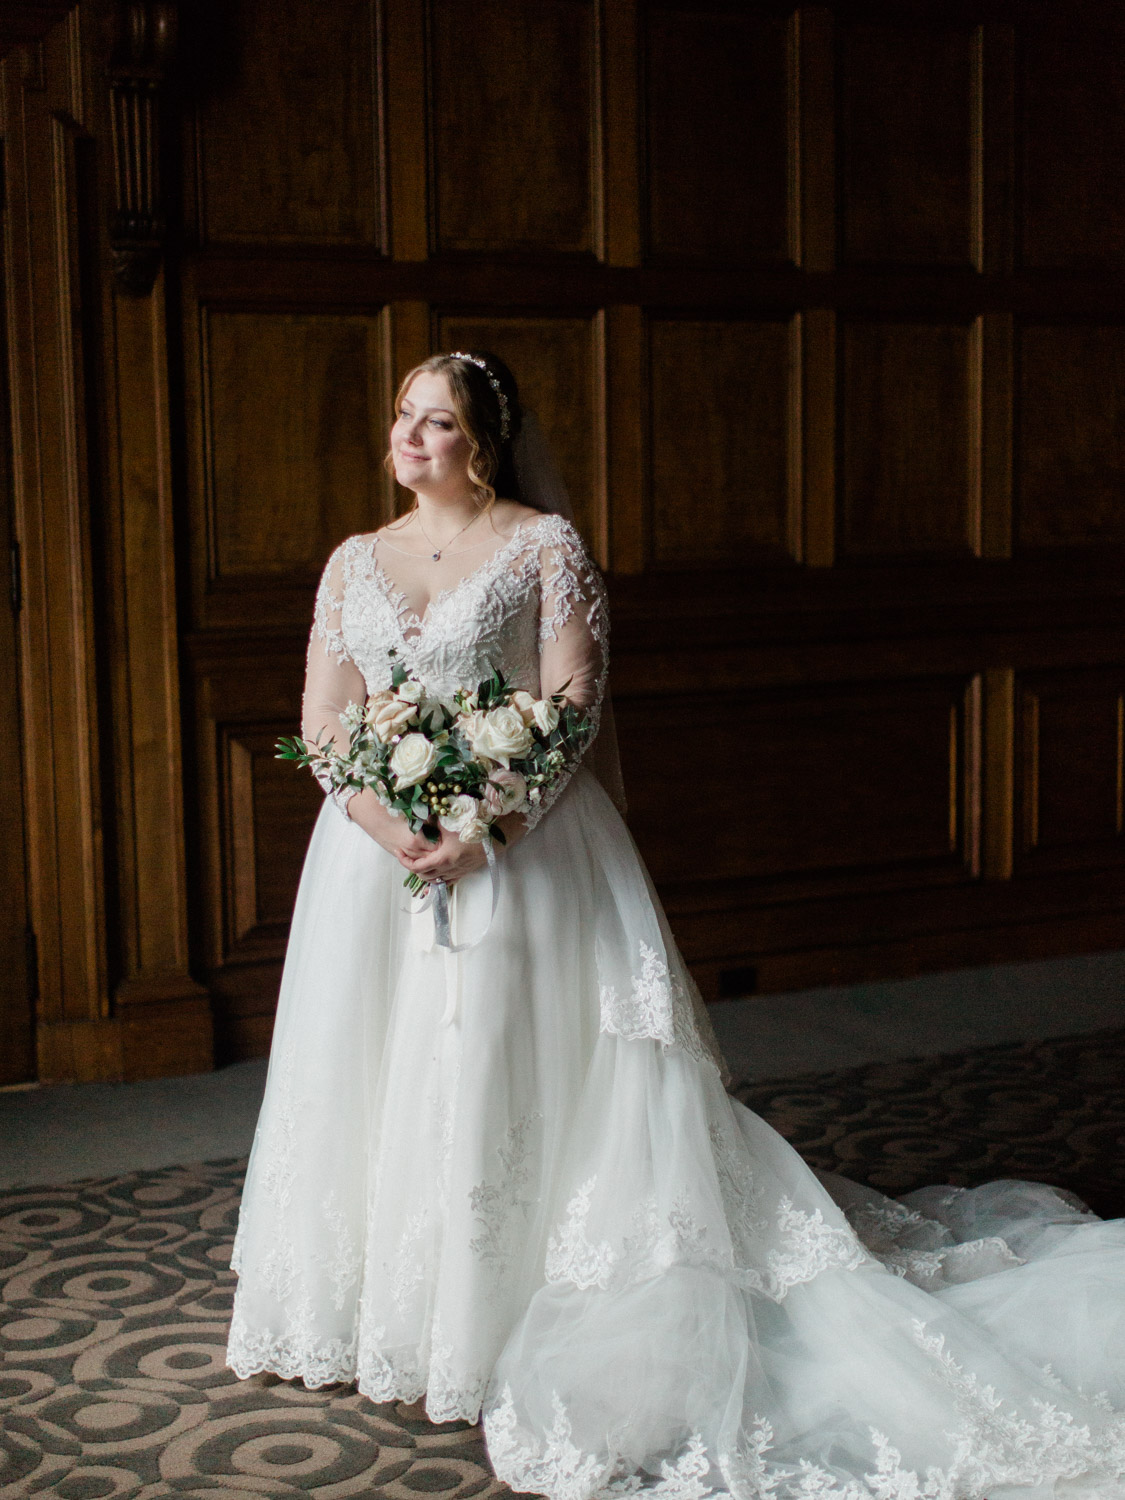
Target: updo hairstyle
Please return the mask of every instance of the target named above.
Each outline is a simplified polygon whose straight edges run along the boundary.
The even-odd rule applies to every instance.
[[[516,499],[519,492],[513,457],[513,444],[520,430],[522,415],[516,381],[506,364],[492,352],[467,351],[487,365],[487,372],[469,360],[444,354],[433,355],[408,372],[398,390],[394,403],[396,420],[412,381],[421,373],[443,374],[449,383],[453,413],[470,446],[468,477],[480,510],[487,511],[498,497]],[[506,435],[502,435],[502,411],[500,401],[488,378],[491,374],[498,382],[507,402],[508,421]],[[384,463],[393,474],[393,454],[389,452]]]

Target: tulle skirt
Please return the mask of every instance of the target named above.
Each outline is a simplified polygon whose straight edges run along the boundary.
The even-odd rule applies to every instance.
[[[627,829],[595,779],[581,770],[536,830],[501,857],[501,895],[491,926],[488,874],[466,877],[454,894],[454,953],[434,946],[432,913],[413,910],[397,863],[327,802],[312,837],[296,906],[263,1105],[247,1177],[233,1264],[239,1275],[227,1360],[240,1377],[267,1370],[314,1385],[350,1380],[375,1401],[422,1397],[434,1421],[483,1416],[491,1463],[513,1488],[570,1500],[647,1490],[671,1500],[730,1494],[742,1500],[992,1500],[1125,1495],[1125,1225],[1098,1220],[1065,1193],[1011,1181],[972,1190],[933,1187],[896,1202],[840,1179],[818,1178],[775,1131],[727,1095],[695,993]]]

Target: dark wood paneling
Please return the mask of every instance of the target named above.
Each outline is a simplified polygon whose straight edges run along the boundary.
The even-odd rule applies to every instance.
[[[966,737],[966,680],[940,680],[814,688],[811,692],[718,694],[701,699],[618,700],[617,720],[630,778],[630,821],[657,881],[771,880],[846,871],[854,875],[874,867],[898,867],[891,885],[905,887],[932,878],[964,879],[975,856],[966,839],[962,792],[963,767],[975,764],[975,752]],[[707,747],[692,763],[692,800],[708,809],[702,836],[685,840],[667,836],[673,809],[666,772],[667,746],[682,742],[685,724],[690,724],[692,745]]]
[[[461,250],[535,249],[550,252],[592,251],[596,248],[594,150],[598,135],[597,89],[594,71],[595,9],[589,0],[429,0],[433,208],[437,248]]]
[[[718,261],[781,262],[789,255],[788,192],[788,36],[785,16],[656,4],[647,7],[645,19],[645,101],[647,125],[648,247],[651,254]]]
[[[478,316],[448,311],[437,318],[437,347],[444,349],[482,349],[494,351],[517,373],[522,400],[536,415],[558,463],[574,507],[577,525],[599,553],[604,535],[605,481],[601,462],[603,421],[603,340],[600,317],[581,316],[533,317]]]
[[[1125,200],[1121,192],[1121,164],[1125,157],[1125,94],[1121,82],[1122,58],[1125,54],[1125,16],[1119,6],[1083,7],[1081,11],[1047,6],[1020,33],[1022,68],[1022,247],[1024,263],[1034,268],[1121,268],[1125,263]]]
[[[224,961],[245,955],[279,959],[291,914],[309,832],[323,802],[323,793],[309,774],[276,758],[275,747],[279,736],[293,733],[293,720],[289,718],[269,724],[218,726],[220,761],[226,790],[224,831],[229,881],[226,892],[227,925]]]
[[[967,265],[971,257],[973,44],[971,31],[934,26],[905,28],[856,22],[841,26],[839,101],[843,188],[842,243],[844,258],[850,262]]]
[[[1039,548],[1125,544],[1125,444],[1125,326],[1024,326],[1019,335],[1020,382],[1017,457],[1017,535],[1020,548]]]
[[[324,796],[307,772],[272,757],[272,747],[278,736],[298,731],[304,659],[303,642],[244,634],[234,639],[202,635],[193,638],[189,650],[191,716],[194,724],[197,804],[188,810],[197,831],[200,878],[197,889],[195,960],[212,993],[218,1056],[248,1055],[268,1044],[292,904],[310,833]],[[312,592],[308,589],[306,602],[311,615]]]
[[[849,319],[842,326],[842,387],[843,419],[842,512],[837,544],[841,553],[852,557],[932,554],[967,555],[975,528],[970,447],[970,328],[962,324],[888,323]]]
[[[1018,760],[1020,827],[1017,867],[1028,871],[1102,865],[1125,860],[1123,813],[1125,734],[1125,671],[1031,673],[1019,680]]]
[[[385,336],[380,317],[214,311],[203,317],[204,445],[204,493],[207,501],[208,585],[242,590],[252,581],[289,581],[302,589],[317,576],[332,545],[344,535],[374,527],[382,517],[385,489],[383,462],[387,438]]]
[[[799,515],[790,492],[791,413],[790,380],[792,329],[787,322],[683,321],[652,320],[649,330],[652,413],[651,425],[652,557],[657,566],[725,565],[740,560],[792,561],[796,557]]]
[[[317,6],[314,21],[305,0],[239,0],[239,4],[216,8],[200,43],[214,49],[197,115],[196,168],[200,238],[205,241],[302,242],[383,247],[384,223],[377,0],[339,0]]]

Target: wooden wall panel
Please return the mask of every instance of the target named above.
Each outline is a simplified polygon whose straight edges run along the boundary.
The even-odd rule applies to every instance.
[[[226,791],[224,832],[229,868],[226,907],[227,922],[224,960],[239,956],[263,956],[276,959],[287,932],[309,832],[324,799],[316,782],[290,763],[276,759],[275,748],[279,736],[295,732],[291,719],[265,724],[218,725],[220,762]]]
[[[317,576],[332,545],[344,535],[374,527],[382,517],[386,485],[382,463],[386,448],[386,371],[383,327],[379,317],[223,311],[206,312],[203,321],[209,557],[209,582],[236,588],[247,578],[307,579]]]
[[[1120,188],[1120,166],[1125,157],[1125,93],[1121,85],[1122,58],[1125,53],[1125,17],[1118,6],[1084,7],[1082,11],[1047,6],[1020,34],[1022,118],[1020,136],[1022,163],[1022,259],[1030,268],[1119,269],[1125,265],[1125,203]]]
[[[733,9],[655,4],[645,8],[645,114],[647,128],[648,248],[651,255],[713,261],[778,263],[789,256],[788,43],[786,16]]]
[[[196,142],[196,185],[199,236],[203,241],[296,242],[383,247],[385,232],[377,0],[339,0],[317,6],[314,23],[305,0],[240,0],[237,5],[215,8],[198,42],[213,49],[207,60],[213,67],[198,107]]]
[[[523,402],[536,414],[557,460],[574,507],[577,524],[597,553],[603,550],[606,499],[602,433],[604,420],[602,329],[600,316],[479,316],[445,310],[437,316],[436,347],[442,349],[481,349],[494,351],[517,373]]]
[[[729,564],[741,561],[794,561],[799,553],[800,514],[791,489],[791,326],[785,321],[707,321],[655,319],[650,323],[652,556],[655,566],[674,567]]]
[[[976,526],[970,443],[970,329],[968,325],[848,319],[842,326],[842,434],[841,517],[837,540],[840,552],[851,557],[907,555],[968,555]]]
[[[1125,824],[1122,817],[1125,788],[1125,670],[1029,673],[1019,680],[1020,715],[1018,729],[1020,836],[1018,866],[1028,871],[1079,866],[1098,866],[1125,860]]]
[[[752,691],[697,700],[619,700],[617,716],[623,751],[630,769],[630,822],[658,881],[782,880],[789,876],[896,866],[894,884],[909,885],[934,874],[963,880],[970,859],[962,794],[963,767],[973,761],[966,738],[965,679],[850,685],[774,694]],[[661,773],[667,745],[681,742],[685,721],[691,724],[693,741],[707,745],[706,761],[693,771],[693,795],[712,811],[704,837],[672,840],[664,835],[672,811],[666,775]],[[731,773],[746,762],[747,747],[753,747],[747,774]]]
[[[1017,462],[1017,544],[1024,549],[1125,544],[1125,444],[1125,326],[1042,325],[1022,327],[1019,336],[1019,383]]]
[[[585,0],[430,0],[432,196],[436,247],[445,250],[535,249],[548,252],[591,252],[597,247],[594,162],[600,136],[595,74],[595,6]]]
[[[972,147],[973,43],[969,28],[900,27],[857,22],[841,26],[839,101],[843,191],[842,250],[849,262],[965,265],[970,261],[973,200]]]

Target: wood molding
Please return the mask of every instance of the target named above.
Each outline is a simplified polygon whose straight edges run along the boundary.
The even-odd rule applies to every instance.
[[[23,557],[23,605],[20,640],[31,920],[38,947],[39,1016],[47,1022],[100,1020],[108,1014],[105,905],[86,427],[81,280],[78,261],[79,208],[75,166],[74,79],[81,76],[78,29],[62,21],[42,41],[42,87],[10,57],[4,64],[8,178],[6,274],[13,451],[14,524]]]

